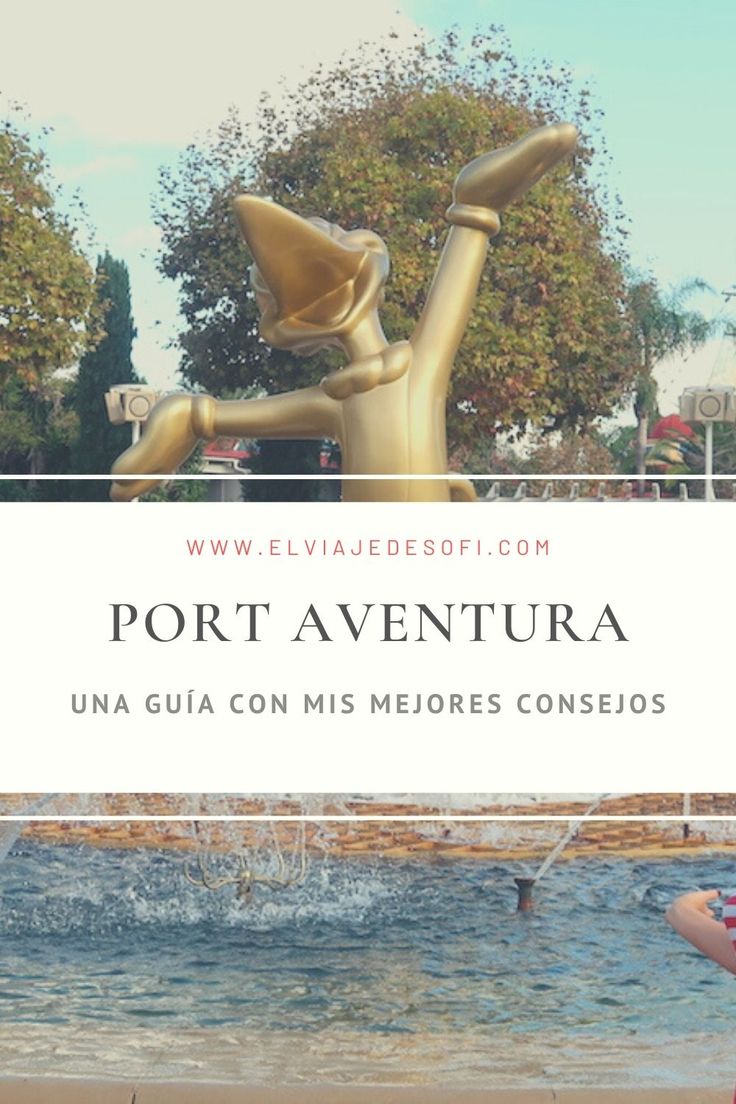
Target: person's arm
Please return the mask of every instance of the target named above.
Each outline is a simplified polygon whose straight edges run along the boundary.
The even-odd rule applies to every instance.
[[[675,931],[708,957],[730,972],[736,974],[736,949],[732,942],[726,925],[714,916],[709,905],[720,896],[717,890],[688,893],[677,898],[667,909],[666,918]]]

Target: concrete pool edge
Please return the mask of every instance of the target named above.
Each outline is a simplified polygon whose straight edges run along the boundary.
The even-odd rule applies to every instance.
[[[118,1081],[94,1079],[29,1077],[0,1077],[0,1104],[149,1104],[489,1104],[732,1104],[732,1089],[705,1088],[619,1089],[603,1088],[477,1089],[459,1089],[418,1086],[374,1086],[328,1085],[250,1086],[220,1083],[196,1082]]]

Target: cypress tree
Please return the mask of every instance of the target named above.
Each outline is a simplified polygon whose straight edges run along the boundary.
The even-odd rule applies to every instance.
[[[79,420],[79,433],[73,456],[73,471],[81,473],[101,473],[109,471],[112,462],[130,443],[130,426],[112,426],[107,418],[104,396],[112,385],[139,382],[132,363],[131,351],[136,332],[131,312],[130,283],[126,264],[107,253],[98,258],[97,275],[104,336],[94,348],[81,358],[75,390],[75,407]],[[108,498],[108,485],[91,481],[78,484],[76,498],[103,500]]]

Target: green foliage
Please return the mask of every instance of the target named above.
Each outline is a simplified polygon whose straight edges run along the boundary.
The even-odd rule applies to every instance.
[[[614,472],[614,459],[603,437],[596,431],[582,431],[566,429],[558,433],[551,434],[538,434],[532,440],[531,446],[526,457],[521,463],[518,470],[523,473],[536,474],[563,474],[588,473],[605,474]]]
[[[510,143],[526,131],[551,119],[572,118],[585,135],[573,167],[562,166],[504,214],[502,233],[492,245],[474,313],[456,363],[449,409],[449,431],[455,448],[466,447],[479,436],[549,420],[556,426],[576,425],[612,411],[634,377],[626,322],[620,211],[594,182],[594,168],[602,161],[591,135],[595,128],[587,91],[574,97],[570,76],[544,64],[525,70],[513,59],[503,38],[494,30],[475,37],[467,49],[450,33],[431,47],[420,43],[401,54],[383,49],[317,72],[279,106],[264,100],[256,129],[247,130],[232,113],[207,145],[190,147],[176,170],[163,172],[155,216],[162,233],[161,272],[179,281],[185,328],[180,336],[185,380],[215,393],[255,385],[272,392],[317,381],[330,363],[324,352],[304,362],[269,350],[257,336],[257,310],[247,284],[248,256],[237,232],[231,206],[234,196],[244,189],[268,195],[304,216],[319,215],[349,228],[360,226],[377,231],[389,244],[393,270],[382,315],[389,340],[407,337],[419,315],[447,231],[443,217],[457,170],[481,152]]]
[[[637,366],[634,400],[634,411],[637,419],[658,417],[656,380],[652,376],[653,369],[663,359],[677,353],[683,353],[701,346],[714,332],[714,324],[698,311],[686,308],[687,299],[694,293],[710,289],[701,280],[691,279],[666,292],[661,289],[653,277],[634,276],[629,285],[627,299],[627,312],[630,322],[632,343]]]
[[[601,434],[595,430],[579,430],[566,427],[558,432],[533,435],[528,451],[516,468],[522,474],[556,475],[583,473],[606,474],[615,472],[614,458]],[[578,493],[583,497],[596,495],[598,487],[598,481],[582,480],[577,485]],[[571,489],[570,482],[559,482],[553,485],[555,497],[567,497]],[[531,497],[541,495],[545,489],[542,480],[532,482],[528,492]],[[618,488],[609,486],[608,493],[616,496]]]
[[[248,464],[253,474],[289,475],[295,473],[321,475],[320,457],[322,445],[317,441],[283,440],[265,440],[260,442],[259,455]],[[242,481],[242,498],[247,501],[335,501],[339,496],[339,479],[334,482],[280,479],[264,481]]]
[[[89,336],[84,328],[93,300],[93,281],[88,263],[77,247],[73,226],[54,209],[54,198],[45,181],[46,162],[43,154],[32,149],[27,136],[6,122],[0,129],[0,306],[0,385],[13,374],[30,388],[38,386],[48,371],[72,366],[85,347]]]
[[[32,390],[17,376],[11,376],[0,390],[0,471],[37,474],[69,471],[70,449],[77,434],[77,420],[69,402],[70,380],[61,378],[44,379]],[[35,487],[20,481],[15,498],[36,498],[43,488],[53,490],[47,483]],[[58,489],[51,496],[57,498]]]
[[[725,423],[714,425],[714,456],[713,460],[714,472],[718,474],[734,474],[734,485],[731,492],[736,493],[736,425]]]
[[[608,440],[599,430],[565,428],[554,432],[530,431],[522,441],[498,443],[489,438],[478,442],[475,446],[458,453],[464,471],[477,473],[488,472],[490,478],[475,483],[477,493],[485,496],[496,475],[519,475],[518,482],[504,482],[503,496],[510,497],[526,475],[546,475],[554,485],[554,497],[567,497],[571,485],[566,481],[554,481],[554,476],[581,473],[608,474],[618,470]],[[525,494],[530,498],[539,497],[545,492],[547,480],[529,480]],[[599,483],[584,480],[578,484],[578,490],[583,496],[595,494]]]
[[[112,426],[108,419],[103,395],[112,385],[139,382],[131,360],[132,345],[136,334],[131,312],[129,274],[125,263],[107,253],[97,259],[97,296],[104,334],[95,347],[87,352],[81,359],[74,389],[74,405],[78,421],[78,433],[72,457],[73,471],[81,473],[103,473],[109,471],[113,461],[130,443],[130,425]],[[107,484],[87,482],[78,484],[78,497],[94,499],[108,499]]]
[[[207,481],[173,479],[165,482],[154,489],[145,496],[144,502],[197,502],[206,500],[207,494]],[[201,471],[202,463],[202,450],[199,446],[179,469],[179,474],[196,474]]]
[[[636,437],[637,433],[636,426],[619,426],[599,436],[611,456],[613,464],[613,471],[622,475],[635,473],[636,465]]]
[[[44,470],[68,470],[68,450],[77,424],[68,404],[68,382],[58,372],[72,367],[93,337],[94,276],[78,244],[74,224],[55,210],[53,193],[46,181],[46,156],[32,148],[28,136],[10,122],[0,125],[0,471],[36,474]]]
[[[634,276],[628,289],[628,310],[632,325],[633,337],[640,356],[641,369],[650,369],[662,359],[674,353],[688,351],[702,344],[714,332],[713,325],[698,311],[687,308],[687,300],[695,293],[712,290],[701,280],[693,277],[666,292],[661,289],[653,277]]]

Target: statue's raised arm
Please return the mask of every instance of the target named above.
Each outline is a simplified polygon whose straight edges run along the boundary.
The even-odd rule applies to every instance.
[[[509,204],[523,196],[548,171],[573,151],[577,142],[577,131],[574,125],[563,123],[544,126],[531,132],[512,145],[480,156],[464,167],[456,179],[453,190],[453,201],[445,215],[451,226],[424,308],[411,340],[421,371],[415,374],[415,385],[447,388],[455,355],[460,344],[472,310],[486,255],[488,240],[500,231],[500,214]]]
[[[366,230],[346,231],[319,218],[305,219],[268,200],[248,195],[237,198],[235,205],[240,228],[254,258],[250,280],[261,314],[260,333],[269,344],[304,355],[329,347],[341,348],[348,363],[325,377],[319,386],[251,400],[219,401],[205,395],[171,394],[156,405],[141,440],[116,461],[111,497],[124,501],[147,491],[160,476],[174,471],[200,442],[222,435],[258,438],[331,438],[341,445],[344,474],[397,476],[393,479],[345,481],[343,500],[443,501],[474,498],[471,485],[455,479],[411,480],[402,476],[446,474],[445,404],[453,361],[471,313],[490,238],[500,230],[499,213],[575,147],[577,131],[568,123],[538,128],[512,146],[478,157],[459,173],[447,217],[452,225],[423,311],[410,342],[387,343],[378,313],[389,269],[388,250],[378,235]]]

